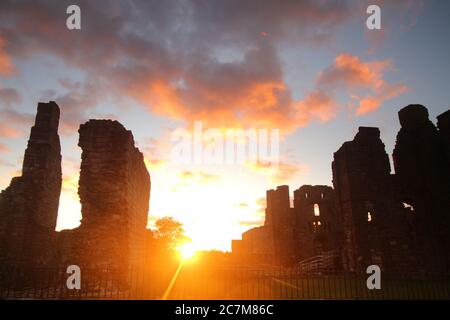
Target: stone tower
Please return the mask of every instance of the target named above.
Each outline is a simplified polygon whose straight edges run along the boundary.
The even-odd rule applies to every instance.
[[[8,188],[3,191],[0,196],[0,264],[22,266],[37,266],[49,263],[53,249],[53,241],[57,218],[62,179],[61,166],[61,150],[58,130],[60,111],[58,105],[54,102],[39,103],[35,123],[32,129],[23,161],[22,176],[13,178]]]
[[[290,206],[290,201],[289,186],[283,184],[275,189],[267,190],[266,195],[265,226],[270,233],[270,237],[274,243],[268,245],[272,246],[274,255],[278,263],[284,264],[289,263],[295,256],[295,221],[293,209]]]
[[[334,191],[331,186],[309,185],[304,185],[294,191],[294,207],[296,218],[296,232],[299,260],[301,260],[333,250],[338,249],[341,243],[342,223],[339,212],[336,208],[336,203]]]

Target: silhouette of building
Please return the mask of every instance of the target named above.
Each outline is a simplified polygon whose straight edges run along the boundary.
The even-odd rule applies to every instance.
[[[232,240],[232,252],[237,255],[236,260],[254,263],[265,263],[270,262],[276,264],[289,265],[312,256],[331,252],[338,249],[342,223],[335,205],[335,198],[333,189],[328,186],[303,186],[294,191],[294,207],[290,207],[290,198],[289,187],[285,185],[272,190],[267,190],[265,226],[253,228],[247,231],[242,235],[242,240]]]
[[[410,254],[412,242],[408,236],[407,211],[403,207],[401,202],[395,202],[395,191],[392,181],[389,159],[383,143],[380,138],[379,128],[360,127],[358,132],[353,141],[345,142],[342,146],[334,155],[334,160],[332,164],[334,189],[337,197],[338,208],[341,212],[343,220],[343,269],[354,272],[365,272],[367,266],[375,264],[380,266],[384,271],[405,271],[414,261]]]
[[[342,220],[339,210],[336,209],[336,202],[334,190],[329,186],[317,186],[305,185],[294,191],[294,208],[296,220],[295,222],[296,228],[295,236],[296,238],[296,248],[298,248],[298,253],[296,256],[297,261],[302,260],[338,249],[340,245],[342,230]]]
[[[286,263],[293,259],[296,251],[295,248],[295,219],[294,212],[290,205],[289,185],[282,185],[273,190],[268,190],[266,194],[265,227],[270,236],[268,236],[271,241],[272,242],[267,245],[272,246],[275,259],[282,263]]]
[[[450,209],[450,166],[448,149],[449,135],[449,111],[439,116],[438,121],[439,131],[429,119],[428,111],[423,105],[410,105],[398,111],[401,128],[398,133],[393,156],[395,170],[398,177],[398,189],[406,203],[414,209],[415,224],[414,230],[418,245],[417,250],[420,265],[420,269],[437,272],[449,271],[449,251],[447,245],[450,241],[450,225],[449,221]]]
[[[384,272],[450,272],[450,250],[446,247],[450,241],[450,110],[438,116],[437,129],[428,118],[428,110],[422,105],[409,105],[399,111],[400,129],[393,154],[395,174],[391,174],[390,162],[378,128],[360,127],[354,139],[344,143],[334,155],[332,167],[334,189],[326,186],[303,186],[294,192],[294,208],[289,207],[289,186],[282,186],[267,192],[266,222],[264,226],[248,230],[240,240],[233,240],[233,252],[239,252],[239,256],[248,261],[254,262],[255,254],[264,246],[258,241],[265,241],[267,252],[273,255],[271,260],[277,263],[303,266],[310,261],[318,261],[337,254],[334,267],[348,271],[362,273],[369,265],[378,264]],[[305,270],[314,270],[306,266]]]
[[[78,228],[59,232],[55,232],[62,181],[61,166],[61,150],[58,132],[60,111],[55,102],[39,103],[35,124],[32,128],[23,163],[22,176],[13,178],[9,187],[0,193],[0,262],[1,266],[32,267],[75,264],[82,266],[105,266],[123,271],[142,262],[151,246],[152,233],[146,229],[149,205],[150,189],[150,177],[145,165],[142,153],[136,148],[132,133],[124,128],[119,122],[108,120],[92,120],[80,126],[79,146],[83,149],[79,187],[79,192],[82,208],[82,221]]]
[[[314,270],[318,265],[323,272],[325,259],[327,268],[363,273],[369,265],[377,264],[386,272],[430,272],[437,273],[450,271],[450,251],[447,247],[450,238],[450,110],[437,117],[437,128],[429,119],[427,108],[421,105],[409,105],[399,111],[400,128],[393,153],[395,174],[391,173],[390,163],[378,128],[360,127],[354,139],[346,142],[335,152],[332,165],[333,187],[305,185],[294,191],[291,208],[289,186],[283,185],[266,192],[265,224],[244,233],[241,240],[232,240],[233,255],[239,262],[296,265],[302,270]],[[13,178],[8,188],[0,193],[0,265],[31,267],[61,264],[77,264],[81,266],[105,266],[115,268],[125,275],[127,270],[143,261],[153,246],[153,234],[146,229],[150,192],[150,177],[145,165],[142,153],[136,148],[132,133],[117,121],[105,120],[91,120],[80,126],[79,146],[83,149],[79,186],[79,194],[82,207],[82,222],[77,229],[55,232],[61,185],[61,151],[58,133],[60,108],[54,102],[39,103],[35,123],[31,131],[23,163],[22,176]]]
[[[241,263],[244,261],[247,263],[266,263],[270,264],[273,263],[274,256],[273,235],[266,226],[261,226],[259,227],[253,228],[247,231],[242,234],[242,240],[232,240],[232,249],[235,259],[234,259],[237,263]]]
[[[75,229],[61,232],[60,242],[64,248],[60,252],[62,261],[88,266],[96,266],[103,265],[124,270],[132,266],[142,263],[145,257],[145,248],[148,241],[146,233],[150,191],[150,177],[145,165],[142,153],[135,146],[132,133],[124,128],[119,122],[108,120],[91,120],[80,126],[79,131],[80,135],[79,144],[83,151],[78,191],[82,207],[82,216],[81,225]]]
[[[48,103],[39,103],[35,123],[31,130],[27,148],[25,152],[21,176],[13,178],[8,188],[2,191],[0,195],[0,265],[29,266],[38,266],[48,263],[52,257],[55,232],[62,181],[61,166],[61,151],[58,130],[60,111],[58,105],[52,101]]]

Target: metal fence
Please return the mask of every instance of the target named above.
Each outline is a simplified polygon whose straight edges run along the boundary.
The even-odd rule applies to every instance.
[[[175,299],[450,299],[450,277],[446,275],[404,275],[382,274],[380,290],[369,290],[366,284],[367,276],[347,273],[306,274],[295,270],[266,267],[253,268],[247,267],[215,267],[203,268],[196,266],[185,266],[181,265],[158,269],[143,267],[135,268],[123,275],[107,268],[81,269],[81,289],[68,289],[66,283],[69,276],[64,268],[0,268],[0,298],[5,299]]]

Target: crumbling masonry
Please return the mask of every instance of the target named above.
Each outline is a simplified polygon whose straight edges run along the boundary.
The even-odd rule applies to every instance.
[[[8,188],[1,192],[0,197],[0,265],[7,266],[36,267],[50,262],[54,248],[55,229],[57,218],[62,179],[61,175],[61,152],[58,128],[60,112],[59,108],[55,102],[39,103],[35,123],[32,129],[23,161],[22,176],[13,178]]]
[[[92,120],[80,126],[80,133],[79,145],[82,149],[82,159],[79,186],[79,195],[82,207],[82,221],[78,228],[59,232],[55,232],[62,181],[61,164],[61,152],[58,130],[60,111],[55,102],[39,103],[35,124],[32,129],[23,161],[22,177],[13,178],[8,188],[0,194],[0,266],[5,266],[33,268],[43,266],[68,265],[73,264],[85,267],[96,267],[100,266],[115,269],[124,274],[131,266],[140,264],[145,257],[145,245],[147,241],[146,231],[150,192],[150,177],[145,165],[142,153],[136,148],[132,133],[124,128],[119,122],[108,120]]]
[[[400,129],[393,154],[395,174],[391,174],[390,163],[378,128],[360,127],[354,139],[344,143],[334,155],[332,167],[334,189],[326,186],[303,186],[294,192],[294,206],[290,209],[288,185],[267,192],[266,222],[264,226],[247,231],[240,240],[234,240],[232,245],[235,256],[253,263],[263,262],[258,258],[264,254],[264,259],[283,264],[295,265],[304,270],[315,270],[302,268],[310,262],[320,262],[315,265],[323,266],[324,257],[336,257],[328,267],[351,272],[364,273],[369,265],[377,264],[386,272],[419,272],[448,273],[450,269],[450,251],[448,247],[450,240],[450,110],[438,116],[437,129],[429,119],[427,109],[421,105],[409,105],[399,111]],[[260,239],[265,239],[266,246],[261,245]]]
[[[135,146],[132,133],[124,128],[119,122],[108,120],[91,120],[85,124],[81,125],[79,131],[79,145],[83,150],[78,192],[82,207],[82,219],[81,224],[78,228],[60,233],[64,249],[61,250],[61,260],[85,266],[107,266],[117,268],[123,271],[132,266],[141,263],[145,256],[145,234],[149,207],[150,185],[150,177],[145,165],[142,153]]]
[[[408,209],[404,208],[402,202],[396,200],[396,190],[393,177],[390,173],[390,166],[389,159],[384,146],[380,138],[379,128],[360,127],[358,132],[353,141],[345,142],[335,154],[332,166],[333,172],[333,182],[337,198],[337,204],[342,216],[343,227],[343,266],[346,271],[365,272],[367,266],[375,264],[387,271],[409,271],[410,267],[414,268],[415,260],[411,253],[412,239],[409,234]]]
[[[401,200],[414,208],[414,231],[417,243],[417,252],[419,257],[420,269],[436,272],[449,271],[450,265],[448,243],[450,243],[450,156],[448,152],[449,132],[449,111],[437,117],[439,131],[429,119],[427,109],[421,105],[410,105],[399,111],[401,128],[397,136],[393,157],[396,174],[398,178],[397,192],[402,198]]]

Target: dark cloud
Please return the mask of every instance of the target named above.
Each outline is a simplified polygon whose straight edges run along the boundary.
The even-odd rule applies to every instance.
[[[397,39],[399,35],[409,30],[415,26],[420,15],[423,11],[428,2],[432,2],[429,0],[404,0],[400,1],[380,0],[371,0],[370,4],[378,5],[381,9],[382,23],[382,29],[375,32],[367,29],[365,31],[365,35],[369,43],[370,47],[368,51],[369,53],[373,53],[378,49],[383,46],[387,39]]]
[[[63,79],[59,82],[69,93],[58,96],[57,100],[67,113],[64,126],[70,131],[84,119],[86,112],[98,102],[99,93],[115,96],[131,96],[157,114],[187,120],[200,119],[215,125],[232,125],[241,124],[264,127],[278,127],[287,130],[303,125],[314,119],[329,120],[336,107],[327,92],[306,92],[303,100],[295,101],[283,75],[283,66],[279,57],[279,49],[282,44],[295,42],[326,43],[342,25],[362,13],[362,5],[347,1],[284,1],[238,0],[216,1],[203,0],[179,1],[107,1],[77,1],[82,13],[82,31],[70,31],[65,28],[65,10],[71,1],[4,1],[0,5],[0,38],[4,39],[0,54],[8,64],[12,58],[22,59],[41,52],[55,54],[71,66],[85,71],[87,82],[94,80],[101,83],[94,86]]]
[[[21,97],[19,94],[15,89],[11,88],[0,88],[0,106],[4,106],[9,107],[13,105],[21,102]]]
[[[323,92],[324,90],[333,92],[334,91],[345,88],[353,98],[357,114],[360,115],[377,110],[384,101],[393,98],[402,94],[408,90],[407,86],[401,83],[391,84],[384,79],[384,73],[394,70],[392,60],[378,60],[366,62],[355,56],[347,54],[341,54],[335,58],[333,64],[320,73],[317,82],[317,87]],[[357,93],[362,89],[369,92],[360,97]]]
[[[101,100],[103,98],[108,96],[103,92],[103,88],[99,81],[94,80],[94,79],[82,82],[74,82],[69,78],[59,79],[60,84],[64,88],[66,92],[59,94],[54,90],[51,89],[42,91],[41,94],[40,101],[46,101],[53,100],[58,104],[61,109],[61,116],[60,133],[64,135],[69,135],[75,133],[78,129],[80,124],[86,122],[90,117],[101,118],[115,118],[115,116],[111,114],[103,114],[95,113],[93,110]]]
[[[8,137],[12,138],[21,136],[27,133],[22,131],[15,128],[29,128],[32,124],[34,120],[34,116],[26,113],[24,113],[9,109],[0,109],[0,137]]]

